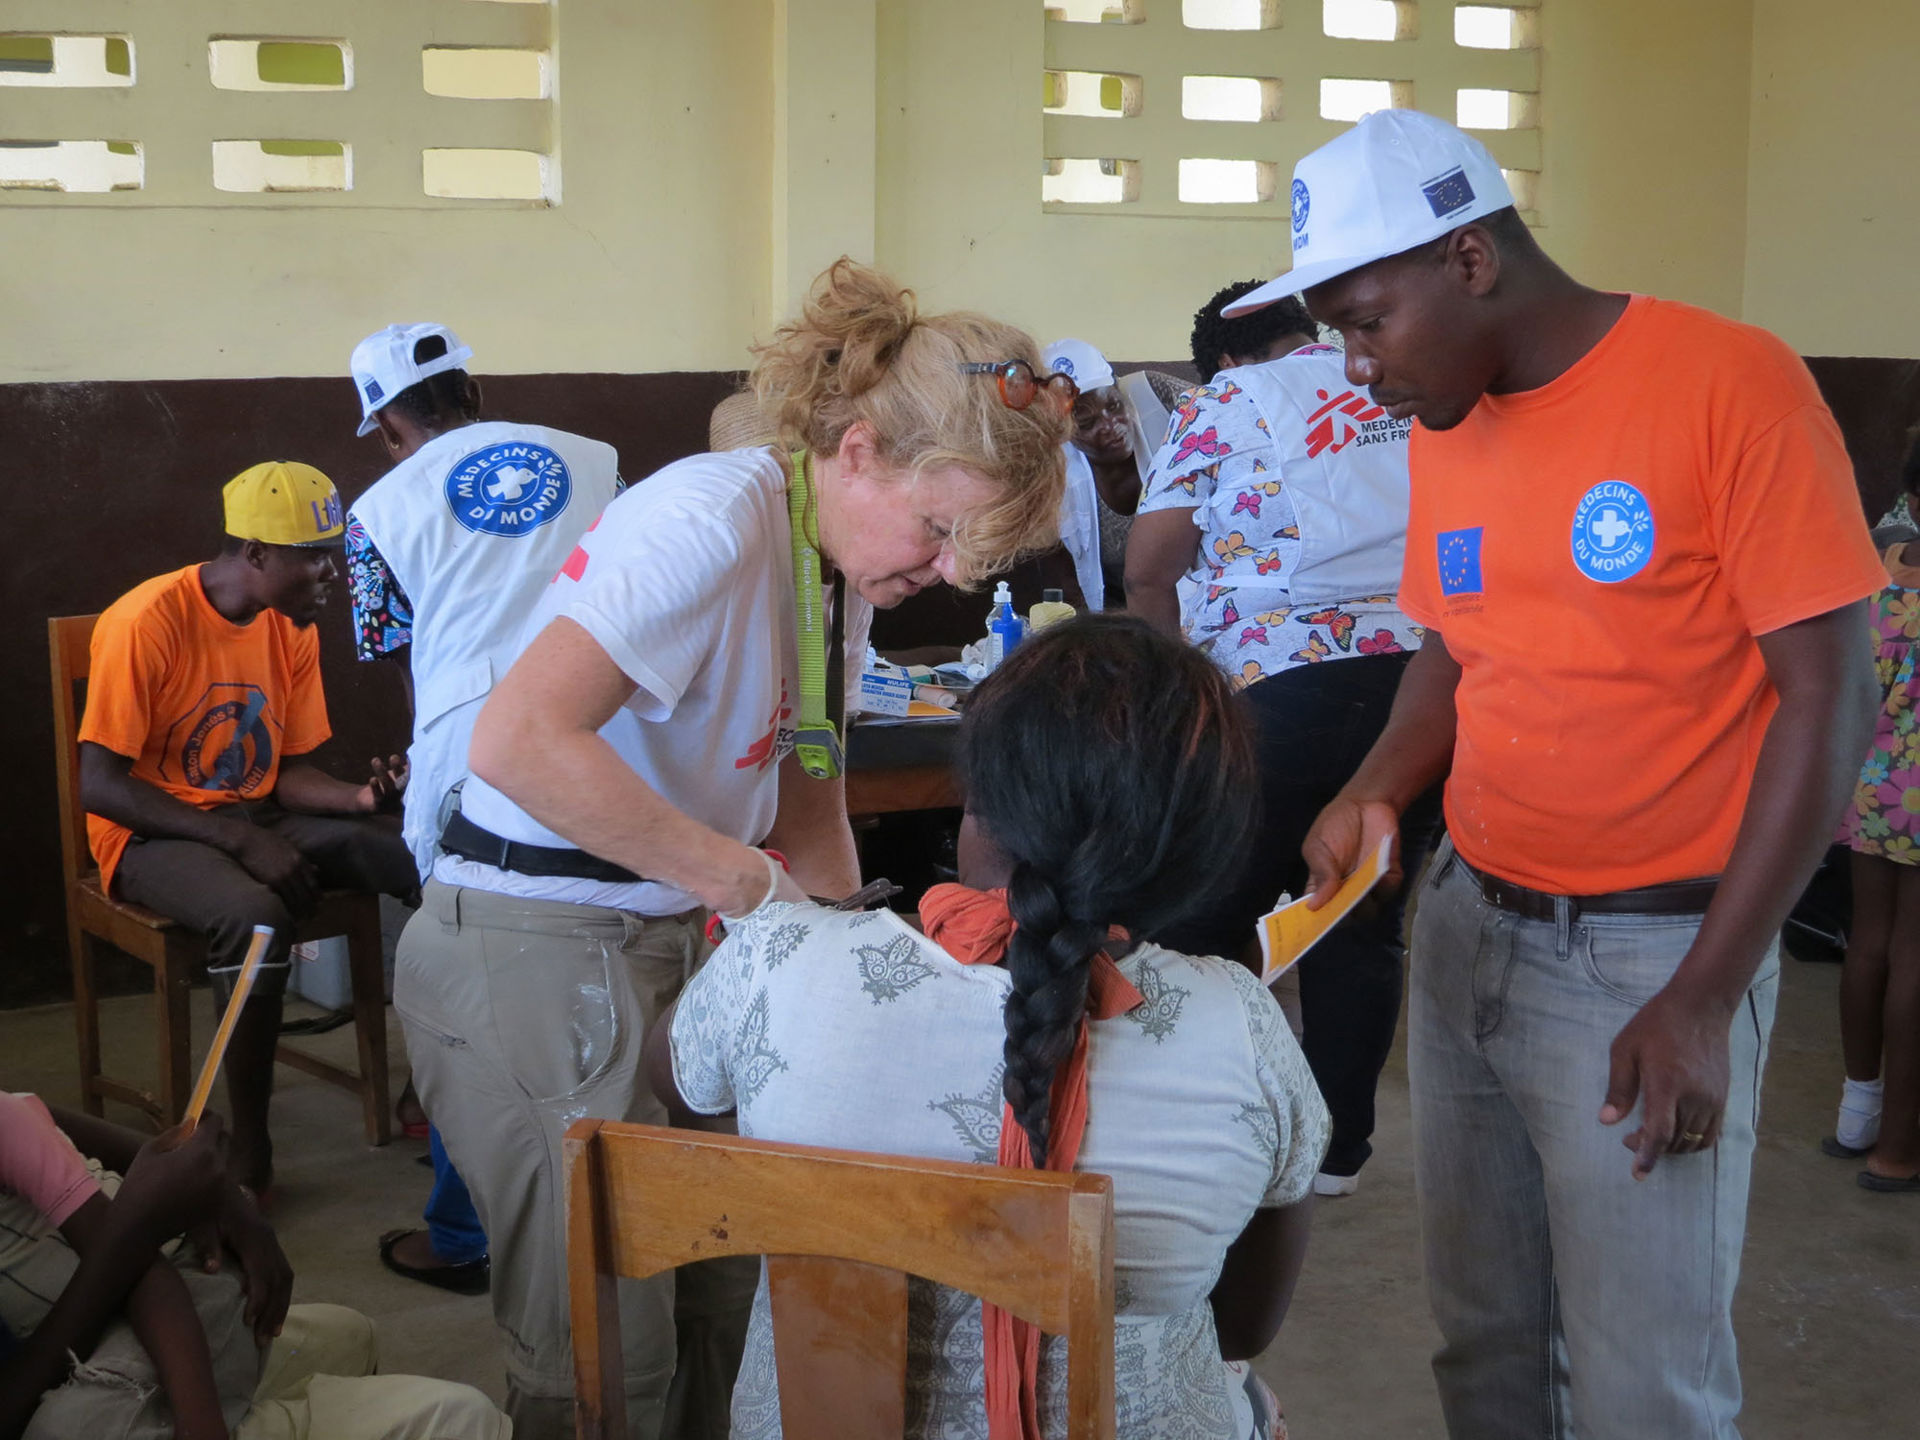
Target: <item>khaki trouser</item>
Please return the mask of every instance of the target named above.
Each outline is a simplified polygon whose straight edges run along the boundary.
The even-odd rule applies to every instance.
[[[514,1429],[507,1417],[471,1387],[418,1376],[377,1374],[373,1324],[357,1311],[334,1305],[313,1304],[290,1307],[285,1326],[266,1356],[250,1410],[232,1433],[233,1440],[457,1440],[510,1440]]]
[[[278,1335],[263,1353],[245,1320],[241,1268],[231,1255],[220,1272],[207,1273],[192,1248],[181,1244],[171,1253],[206,1338],[214,1386],[234,1440],[511,1440],[513,1425],[480,1392],[462,1384],[414,1376],[378,1376],[375,1326],[360,1312],[329,1304],[293,1304]],[[23,1440],[172,1440],[176,1427],[152,1360],[124,1317],[111,1322],[85,1362],[75,1364],[70,1379],[46,1393],[24,1432]],[[0,1321],[19,1339],[35,1331],[79,1267],[79,1258],[58,1230],[21,1197],[0,1191]],[[117,1193],[121,1177],[89,1161],[95,1180],[110,1198]]]
[[[334,1304],[302,1304],[289,1307],[282,1331],[262,1358],[243,1332],[238,1284],[227,1276],[205,1276],[195,1267],[182,1272],[209,1332],[231,1330],[231,1345],[212,1332],[224,1412],[239,1417],[230,1430],[234,1440],[511,1440],[513,1424],[478,1391],[464,1385],[417,1376],[376,1374],[375,1328],[363,1314]],[[72,1378],[45,1396],[22,1440],[70,1440],[111,1436],[118,1440],[166,1440],[176,1432],[152,1363],[124,1319],[111,1326],[87,1362],[76,1366]],[[229,1386],[234,1369],[258,1366],[260,1376],[249,1399]]]
[[[523,1440],[563,1440],[573,1434],[573,1381],[568,1302],[562,1137],[568,1125],[584,1116],[664,1125],[665,1115],[641,1071],[641,1047],[647,1032],[705,957],[701,912],[654,918],[596,907],[528,900],[428,882],[423,908],[410,921],[400,943],[394,992],[419,1093],[470,1190],[491,1246],[493,1310],[505,1343],[509,1412]],[[674,1274],[620,1283],[629,1429],[635,1438],[724,1436],[757,1266],[750,1261],[691,1267]]]

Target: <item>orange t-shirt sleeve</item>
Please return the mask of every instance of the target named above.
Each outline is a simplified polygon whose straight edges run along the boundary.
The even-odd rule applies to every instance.
[[[151,725],[151,705],[161,677],[171,659],[165,648],[144,626],[108,611],[96,625],[90,645],[91,662],[85,710],[77,739],[99,745],[130,760],[138,761],[147,748]]]
[[[1432,523],[1422,503],[1419,457],[1420,426],[1416,423],[1410,445],[1411,480],[1408,524],[1403,559],[1403,570],[1396,601],[1402,612],[1415,622],[1430,629],[1438,629],[1439,597],[1437,590],[1437,564]]]
[[[283,739],[283,754],[289,758],[304,755],[316,749],[330,737],[331,731],[325,703],[319,663],[319,644],[316,632],[309,628],[296,631],[290,659]]]
[[[1749,442],[1722,483],[1719,494],[1707,497],[1722,570],[1752,635],[1762,635],[1856,602],[1882,588],[1888,581],[1864,519],[1850,461],[1841,434],[1827,407],[1816,400],[1793,408]]]

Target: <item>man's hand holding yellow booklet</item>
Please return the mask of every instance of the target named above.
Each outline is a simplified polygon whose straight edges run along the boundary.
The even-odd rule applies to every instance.
[[[1257,926],[1262,958],[1261,983],[1271,985],[1338,922],[1389,872],[1395,835],[1389,832],[1360,867],[1345,879],[1324,906],[1316,910],[1307,909],[1310,897],[1286,903],[1262,917]]]

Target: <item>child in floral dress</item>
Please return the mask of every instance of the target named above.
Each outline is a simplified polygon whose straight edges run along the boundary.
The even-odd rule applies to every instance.
[[[1823,1151],[1839,1158],[1866,1158],[1857,1183],[1871,1191],[1920,1193],[1920,724],[1916,724],[1915,648],[1920,636],[1920,540],[1890,546],[1883,555],[1891,581],[1870,604],[1877,670],[1884,701],[1855,793],[1838,838],[1852,850],[1853,922],[1841,980],[1842,1041],[1846,1075],[1835,1135],[1822,1142]],[[1905,465],[1903,482],[1910,498],[1920,494],[1920,445]]]

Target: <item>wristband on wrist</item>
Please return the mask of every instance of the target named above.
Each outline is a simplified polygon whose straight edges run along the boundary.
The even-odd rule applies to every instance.
[[[743,911],[736,914],[729,914],[723,911],[717,912],[721,920],[728,924],[736,923],[771,901],[778,892],[781,872],[780,863],[766,850],[756,849],[754,853],[764,861],[768,874],[768,885],[760,899]]]

